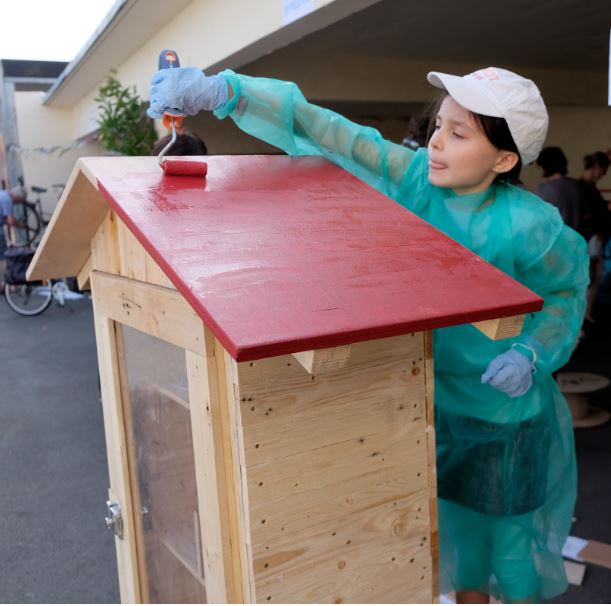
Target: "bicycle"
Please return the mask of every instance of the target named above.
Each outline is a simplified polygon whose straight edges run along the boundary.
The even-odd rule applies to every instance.
[[[69,278],[47,280],[30,282],[25,279],[26,270],[34,254],[32,249],[25,247],[11,247],[5,253],[6,264],[4,293],[6,301],[10,308],[21,316],[33,316],[38,315],[45,311],[54,301],[61,307],[67,306],[70,310],[74,311],[66,301],[75,298],[83,298],[87,295],[78,293],[70,287],[69,282],[74,286],[75,279]]]
[[[23,200],[25,201],[13,203],[14,215],[23,227],[16,228],[18,235],[23,237],[17,238],[20,240],[19,245],[26,246],[31,246],[38,240],[50,222],[51,216],[46,216],[43,210],[40,195],[48,192],[47,188],[36,186],[31,186],[31,191],[39,196],[33,201]],[[64,184],[53,184],[52,188],[63,192]]]

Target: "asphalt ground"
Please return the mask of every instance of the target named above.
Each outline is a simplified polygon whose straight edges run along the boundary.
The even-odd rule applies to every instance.
[[[40,316],[27,318],[16,315],[0,295],[0,603],[118,603],[119,599],[114,538],[105,526],[108,477],[91,303],[87,300],[69,302],[74,311],[53,305]],[[579,493],[572,535],[611,543],[611,479],[611,422],[601,427],[576,430],[579,476]],[[611,377],[611,335],[594,331],[582,342],[565,370],[594,372]],[[588,564],[583,584],[554,599],[555,603],[611,603],[611,569]],[[611,411],[611,387],[592,395],[592,403]]]
[[[73,311],[53,305],[40,316],[28,318],[16,315],[0,295],[0,603],[111,603],[119,601],[114,538],[105,526],[108,477],[101,401],[99,397],[97,362],[91,304],[88,300],[70,301]]]

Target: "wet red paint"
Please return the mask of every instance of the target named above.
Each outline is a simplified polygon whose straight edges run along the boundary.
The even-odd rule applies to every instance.
[[[535,311],[541,308],[542,299],[383,195],[327,161],[317,158],[291,158],[284,156],[210,156],[207,179],[163,175],[159,170],[131,175],[119,181],[100,180],[99,186],[104,196],[235,359],[242,361],[255,359]]]

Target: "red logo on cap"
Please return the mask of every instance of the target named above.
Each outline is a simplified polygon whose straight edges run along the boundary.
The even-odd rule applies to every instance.
[[[500,80],[500,76],[495,70],[491,68],[486,68],[488,69],[479,70],[473,73],[472,76],[477,79],[482,80],[488,79],[489,81]]]

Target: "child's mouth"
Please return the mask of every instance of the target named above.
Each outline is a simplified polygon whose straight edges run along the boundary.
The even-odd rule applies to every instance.
[[[429,169],[432,170],[441,170],[447,168],[447,166],[446,165],[429,159]]]

